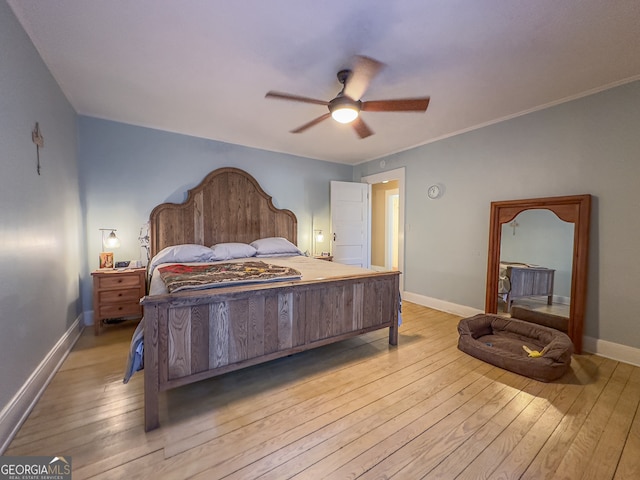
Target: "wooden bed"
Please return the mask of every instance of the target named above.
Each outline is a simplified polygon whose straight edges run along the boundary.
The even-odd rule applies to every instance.
[[[389,328],[389,344],[397,345],[399,297],[399,272],[364,272],[360,274],[320,280],[300,280],[146,296],[141,301],[144,311],[144,357],[145,431],[159,427],[159,392],[334,342],[382,328]],[[193,243],[208,246],[224,242],[249,243],[260,238],[283,237],[297,244],[297,219],[291,211],[277,209],[255,179],[245,172],[234,168],[222,168],[211,173],[196,187],[189,191],[187,200],[182,204],[160,204],[150,214],[151,256],[168,246]]]
[[[506,269],[506,275],[509,280],[510,286],[507,292],[503,294],[505,303],[506,312],[510,312],[511,307],[514,300],[520,298],[538,296],[542,296],[547,297],[547,304],[552,305],[553,299],[555,270],[543,267],[537,267],[525,265],[510,265],[501,263],[500,267]]]

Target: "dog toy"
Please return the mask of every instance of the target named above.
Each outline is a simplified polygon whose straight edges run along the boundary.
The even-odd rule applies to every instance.
[[[529,357],[536,358],[542,357],[546,352],[548,350],[548,346],[545,347],[542,351],[538,351],[529,349],[526,345],[523,345],[523,348],[527,353]]]

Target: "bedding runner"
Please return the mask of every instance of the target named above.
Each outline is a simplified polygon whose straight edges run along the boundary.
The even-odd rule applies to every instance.
[[[186,290],[194,290],[248,283],[254,283],[301,279],[301,272],[289,267],[270,264],[260,261],[249,261],[240,263],[221,263],[202,265],[192,265],[174,264],[158,268],[160,275],[169,293],[173,293]]]

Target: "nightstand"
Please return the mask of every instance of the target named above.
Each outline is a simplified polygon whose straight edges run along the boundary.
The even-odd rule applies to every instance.
[[[327,261],[331,261],[330,262],[333,260],[333,256],[331,255],[324,255],[320,256],[314,256],[315,260],[316,259]]]
[[[146,292],[145,275],[145,268],[120,270],[112,269],[102,269],[92,272],[93,282],[94,333],[99,336],[103,320],[111,318],[121,318],[125,317],[138,318],[142,317],[142,307],[139,302]]]

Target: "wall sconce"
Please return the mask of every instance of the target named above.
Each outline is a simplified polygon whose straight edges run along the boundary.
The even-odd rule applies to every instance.
[[[323,242],[324,240],[323,230],[314,230],[313,241],[314,239],[313,255],[316,256],[318,255],[317,248],[317,244]]]
[[[104,251],[107,249],[114,249],[120,247],[120,241],[115,233],[117,229],[112,229],[108,228],[106,229],[100,228],[101,234],[102,243],[101,252],[99,256],[99,264],[101,269],[109,268],[114,268],[114,260],[113,253]],[[105,232],[110,232],[107,236]]]

